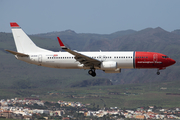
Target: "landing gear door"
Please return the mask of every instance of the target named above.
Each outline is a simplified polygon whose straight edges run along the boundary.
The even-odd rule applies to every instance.
[[[42,63],[42,55],[38,55],[38,62],[41,63]]]

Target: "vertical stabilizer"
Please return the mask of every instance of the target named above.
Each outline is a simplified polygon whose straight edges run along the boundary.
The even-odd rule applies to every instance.
[[[44,49],[41,48],[35,45],[34,43],[21,28],[18,24],[13,22],[14,23],[10,23],[10,24],[12,31],[16,47],[17,51],[20,53],[27,53],[42,52],[51,52],[51,51]]]

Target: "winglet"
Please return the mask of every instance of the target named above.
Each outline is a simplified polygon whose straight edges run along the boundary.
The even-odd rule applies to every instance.
[[[59,44],[62,49],[67,49],[67,48],[64,44],[59,37],[57,37]]]
[[[21,27],[15,22],[11,22],[10,25],[12,27]]]

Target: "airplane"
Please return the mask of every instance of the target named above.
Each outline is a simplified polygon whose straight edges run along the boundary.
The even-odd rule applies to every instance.
[[[24,61],[28,63],[33,64],[40,66],[51,67],[51,68],[72,69],[89,69],[88,73],[93,77],[97,76],[96,75],[96,70],[101,70],[105,72],[106,73],[120,73],[122,68],[123,69],[157,69],[157,75],[161,74],[160,73],[159,70],[167,69],[165,68],[176,63],[176,61],[163,54],[155,52],[131,51],[108,51],[84,52],[80,52],[73,50],[72,50],[63,43],[59,37],[57,37],[59,44],[62,49],[66,51],[67,52],[56,52],[49,50],[44,49],[37,46],[36,45],[21,28],[16,22],[11,22],[10,24],[17,51],[5,50],[15,55],[15,57],[19,60]]]

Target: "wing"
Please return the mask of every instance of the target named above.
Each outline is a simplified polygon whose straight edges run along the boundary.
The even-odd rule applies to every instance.
[[[83,63],[85,67],[100,67],[101,61],[98,60],[90,57],[77,52],[78,51],[74,51],[66,47],[62,41],[61,41],[59,37],[57,37],[58,40],[61,48],[66,51],[75,56],[75,59],[81,63],[82,65]]]

